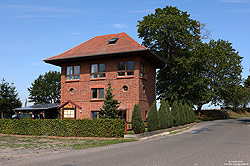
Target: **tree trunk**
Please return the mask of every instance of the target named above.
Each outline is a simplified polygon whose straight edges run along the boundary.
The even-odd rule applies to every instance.
[[[202,105],[198,105],[197,108],[196,115],[198,115],[201,111]]]

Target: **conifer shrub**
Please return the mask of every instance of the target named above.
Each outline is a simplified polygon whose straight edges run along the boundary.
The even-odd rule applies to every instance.
[[[195,122],[195,113],[193,109],[191,108],[193,107],[189,107],[189,109],[191,113],[191,123],[194,122]]]
[[[184,108],[182,102],[179,102],[178,108],[179,106],[180,120],[180,125],[184,125],[185,123],[185,117]]]
[[[118,118],[117,114],[120,113],[116,110],[119,108],[120,104],[120,102],[118,100],[114,99],[113,90],[114,90],[111,86],[111,84],[109,80],[108,87],[109,88],[105,89],[106,93],[104,100],[104,104],[103,105],[100,109],[99,116],[101,119],[114,119]]]
[[[167,117],[167,124],[168,128],[173,127],[173,118],[172,114],[170,110],[169,102],[167,100],[165,103],[166,107]]]
[[[174,101],[171,108],[171,112],[173,116],[173,125],[176,126],[180,125],[180,115],[178,103],[177,101]]]
[[[158,113],[159,121],[159,127],[160,129],[164,129],[168,128],[168,115],[167,110],[166,103],[164,99],[163,100],[162,98],[161,103]]]
[[[191,117],[190,113],[191,115],[189,108],[189,107],[185,102],[184,107],[185,112],[186,120],[185,118],[186,124],[191,123]]]
[[[145,132],[145,125],[142,119],[141,114],[140,106],[137,103],[135,106],[134,104],[133,114],[132,112],[132,117],[131,121],[132,129],[133,130],[135,134],[137,134]]]
[[[154,131],[159,129],[159,122],[157,110],[156,104],[155,100],[152,105],[148,114],[147,124],[148,130],[149,131]]]
[[[185,107],[185,104],[183,104],[183,108],[184,118],[184,124],[188,124],[189,123],[188,120],[188,114],[187,116],[188,113]]]

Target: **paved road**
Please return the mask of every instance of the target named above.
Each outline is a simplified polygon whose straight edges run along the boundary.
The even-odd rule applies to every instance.
[[[31,159],[27,161],[16,161],[5,165],[21,166],[34,166],[32,165],[40,166],[197,166],[212,166],[235,165],[250,165],[250,118],[242,118],[240,119],[222,120],[202,123],[182,133],[174,135],[157,137],[157,138],[140,141],[118,144],[105,147],[101,147],[74,151],[65,153],[60,153],[49,156],[44,156],[39,158]]]

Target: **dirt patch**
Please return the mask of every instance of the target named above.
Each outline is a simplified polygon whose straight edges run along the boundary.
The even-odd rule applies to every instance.
[[[237,112],[235,112],[231,110],[228,111],[228,112],[230,116],[230,117],[234,118],[243,117],[250,117],[250,112],[246,111],[242,112],[243,111]]]
[[[45,155],[53,153],[64,152],[72,150],[73,149],[61,148],[49,148],[45,149],[35,148],[34,149],[28,148],[0,148],[0,163],[4,163],[15,160],[23,160],[31,158],[36,157],[43,155]]]
[[[10,135],[0,134],[0,164],[15,160],[23,160],[44,155],[46,155],[60,152],[73,151],[71,150],[90,148],[100,146],[130,141],[134,141],[132,140],[118,139],[114,138],[110,139],[106,138],[102,139],[103,138],[77,138],[73,137],[69,138],[52,137],[30,136],[24,136],[14,135],[16,136]]]

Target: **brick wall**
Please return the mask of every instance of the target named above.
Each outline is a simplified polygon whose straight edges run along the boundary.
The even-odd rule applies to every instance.
[[[61,102],[62,104],[69,100],[70,100],[82,107],[82,114],[78,108],[76,111],[76,118],[79,119],[87,118],[91,119],[92,115],[91,111],[99,111],[101,106],[103,105],[103,100],[91,100],[91,88],[107,88],[108,82],[110,81],[114,89],[113,94],[116,94],[115,99],[122,103],[118,109],[127,110],[126,118],[128,122],[130,122],[134,105],[138,102],[142,109],[142,117],[145,118],[145,112],[149,110],[150,106],[155,98],[155,67],[149,62],[145,60],[138,56],[129,57],[124,57],[108,59],[100,59],[84,61],[80,61],[76,63],[66,63],[62,65],[61,72],[62,73],[61,80]],[[126,77],[117,77],[117,72],[118,62],[123,61],[128,61],[133,60],[135,64],[134,76]],[[106,63],[106,79],[91,79],[90,70],[92,64],[96,64],[99,63]],[[77,81],[70,81],[66,79],[66,66],[77,66],[80,65],[80,79]],[[140,77],[140,65],[142,61],[145,65],[146,71],[146,75],[145,79]],[[128,91],[124,92],[121,88],[125,85],[128,86]],[[72,87],[75,91],[74,93],[69,93]]]

